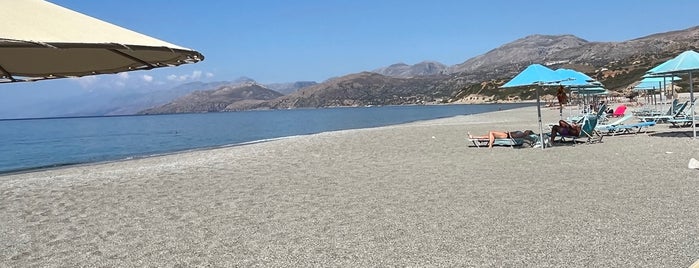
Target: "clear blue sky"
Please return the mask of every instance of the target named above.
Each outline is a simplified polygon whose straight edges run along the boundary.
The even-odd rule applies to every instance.
[[[310,80],[319,82],[332,77],[374,69],[399,62],[413,64],[426,60],[438,61],[448,65],[457,64],[509,42],[533,34],[572,34],[590,41],[622,41],[660,32],[683,29],[697,25],[696,12],[699,8],[699,0],[646,1],[630,0],[547,1],[491,0],[484,1],[444,0],[431,1],[387,0],[259,0],[239,1],[206,0],[192,1],[153,0],[138,1],[134,0],[49,0],[54,3],[144,34],[199,51],[207,57],[203,62],[177,67],[87,78],[0,85],[0,98],[5,100],[62,97],[87,91],[120,88],[147,88],[166,87],[193,80],[211,81],[232,80],[243,75],[264,83]]]

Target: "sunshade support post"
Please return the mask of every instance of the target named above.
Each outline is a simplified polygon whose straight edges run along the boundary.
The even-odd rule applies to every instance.
[[[114,53],[124,57],[140,63],[149,67],[144,68],[138,68],[140,69],[147,70],[155,68],[155,66],[147,62],[133,56],[127,54],[116,49],[108,49]]]
[[[536,88],[537,106],[538,120],[539,130],[540,140],[542,151],[544,148],[546,143],[544,140],[543,128],[542,119],[541,109],[540,96],[540,91],[541,85],[538,85]]]
[[[0,65],[0,72],[2,72],[4,77],[8,78],[9,80],[13,82],[17,82],[18,80],[13,77],[12,74],[8,72],[5,68]]]
[[[694,140],[696,140],[696,131],[695,112],[695,104],[694,99],[693,84],[692,71],[689,71],[690,97],[691,109],[692,119],[693,139]]]

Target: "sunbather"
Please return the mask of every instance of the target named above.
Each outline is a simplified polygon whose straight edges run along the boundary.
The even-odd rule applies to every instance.
[[[470,139],[489,139],[488,147],[492,149],[495,139],[523,138],[533,134],[534,132],[531,130],[525,130],[523,131],[513,131],[509,132],[503,131],[489,131],[488,135],[478,136],[472,136],[469,132],[468,135]]]
[[[552,128],[550,140],[551,144],[553,144],[554,140],[557,135],[566,136],[579,136],[581,132],[581,128],[580,125],[576,124],[571,124],[569,123],[564,120],[560,120],[558,125],[554,125]]]

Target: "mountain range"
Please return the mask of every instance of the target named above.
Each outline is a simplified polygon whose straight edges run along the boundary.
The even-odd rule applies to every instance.
[[[304,84],[301,88],[272,99],[264,92],[273,88],[263,86],[247,89],[258,91],[247,99],[232,97],[213,110],[193,106],[195,97],[184,97],[165,105],[173,110],[150,109],[147,113],[158,111],[172,112],[231,111],[254,109],[278,109],[319,107],[416,104],[457,102],[466,103],[498,102],[517,101],[534,97],[530,92],[519,90],[504,90],[497,88],[531,63],[539,63],[555,68],[572,68],[586,73],[602,82],[609,89],[624,94],[629,94],[627,87],[642,76],[650,68],[685,50],[694,49],[699,46],[699,26],[683,30],[655,34],[621,42],[591,42],[572,35],[530,35],[506,44],[453,66],[447,66],[438,62],[426,61],[411,65],[399,63],[366,72],[350,74],[319,83]],[[211,96],[221,96],[215,92],[230,90],[225,86],[212,90]],[[191,93],[201,99],[201,93]]]
[[[236,111],[254,109],[277,109],[349,106],[387,105],[445,103],[483,103],[516,101],[533,98],[531,92],[520,90],[503,90],[498,87],[532,63],[540,63],[553,68],[572,68],[583,72],[601,81],[609,89],[622,95],[633,96],[628,88],[633,82],[639,80],[646,70],[684,51],[699,48],[699,26],[687,29],[655,34],[621,42],[591,42],[572,35],[529,35],[452,66],[433,61],[425,61],[412,65],[398,63],[372,70],[329,79],[320,83],[312,81],[298,81],[286,83],[261,84],[248,77],[242,77],[235,80],[205,83],[199,82],[184,84],[168,90],[160,90],[107,94],[101,92],[100,97],[88,95],[74,99],[76,104],[62,103],[62,107],[37,107],[36,110],[49,109],[59,110],[61,116],[113,115]]]

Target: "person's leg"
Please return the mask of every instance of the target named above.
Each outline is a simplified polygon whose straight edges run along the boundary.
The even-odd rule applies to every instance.
[[[476,136],[472,136],[470,132],[467,132],[469,138],[474,139],[487,139],[489,138],[489,134],[487,135]]]
[[[559,126],[561,127],[568,128],[572,127],[567,121],[563,120],[559,120]]]
[[[507,132],[494,131],[490,131],[489,134],[489,148],[492,148],[494,144],[494,141],[496,138],[500,139],[507,138],[508,135]]]
[[[555,138],[558,133],[560,126],[553,125],[552,128],[550,138],[550,140],[551,146],[554,142]],[[562,119],[561,121],[563,121]],[[559,123],[560,125],[560,122]]]

